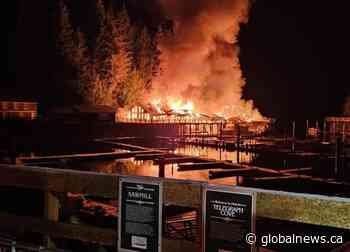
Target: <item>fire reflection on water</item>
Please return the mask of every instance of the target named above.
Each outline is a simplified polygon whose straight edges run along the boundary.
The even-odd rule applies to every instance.
[[[81,169],[112,174],[159,177],[159,172],[158,165],[154,165],[152,160],[136,160],[132,159],[118,160],[109,160],[89,162],[83,162],[79,164]],[[217,149],[208,147],[203,148],[189,145],[185,145],[176,149],[174,153],[201,157],[220,160],[226,160],[236,164],[237,152]],[[165,177],[178,179],[198,181],[209,181],[209,170],[202,170],[180,171],[179,172],[177,164],[170,164],[165,166]],[[215,184],[220,184],[233,185],[237,184],[237,177],[229,177],[220,179],[210,180],[210,183]],[[252,154],[248,154],[244,152],[240,152],[240,162],[245,163],[251,162],[253,158]]]

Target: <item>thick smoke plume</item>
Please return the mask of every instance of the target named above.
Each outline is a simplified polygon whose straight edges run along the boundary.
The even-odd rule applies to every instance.
[[[174,34],[161,41],[160,45],[162,66],[163,72],[155,82],[153,97],[180,97],[185,101],[192,100],[199,111],[207,113],[223,113],[227,115],[258,120],[263,118],[257,110],[253,108],[253,101],[244,101],[241,97],[245,80],[242,75],[239,59],[238,37],[241,24],[247,22],[249,14],[250,0],[159,0],[165,15],[174,22]]]

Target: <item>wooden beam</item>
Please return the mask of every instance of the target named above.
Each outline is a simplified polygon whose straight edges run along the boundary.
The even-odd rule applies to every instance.
[[[254,169],[248,168],[242,168],[241,169],[219,170],[221,171],[209,171],[209,178],[211,179],[229,177],[238,176],[242,176],[248,174],[253,174],[251,173],[255,170]]]
[[[347,213],[350,208],[350,200],[345,198],[329,197],[319,195],[315,195],[288,193],[256,189],[250,189],[257,192],[258,196],[257,209],[257,216],[290,221],[295,221],[318,225],[323,225],[341,228],[350,229],[350,215]],[[114,175],[89,172],[34,167],[7,165],[0,165],[0,186],[10,186],[22,188],[34,188],[54,192],[68,192],[87,193],[92,195],[104,197],[117,198],[118,182],[118,176]],[[163,179],[164,197],[164,204],[169,205],[176,205],[186,207],[191,207],[197,209],[201,209],[202,189],[205,183],[170,179]],[[73,237],[79,236],[76,232],[80,232],[79,228],[69,231],[71,227],[62,226],[63,230]],[[12,227],[20,229],[22,225],[17,223],[21,223],[22,217],[16,216],[21,220],[18,222],[8,221]],[[40,226],[43,228],[51,228],[50,232],[55,229],[59,234],[61,225],[52,227],[50,226]],[[42,224],[34,222],[30,222],[30,228],[34,227]],[[298,178],[309,177],[305,175],[299,175]],[[257,169],[252,172],[262,172]],[[250,170],[244,167],[243,171]],[[0,218],[1,226],[4,223]],[[44,220],[46,223],[51,221]]]
[[[311,171],[312,169],[312,167],[308,167],[304,168],[297,168],[287,169],[279,170],[280,173],[297,173],[295,172],[299,173],[297,172]]]
[[[161,157],[168,158],[166,157],[171,157],[172,155],[173,154],[161,153],[152,153],[148,154],[139,154],[135,155],[135,160],[153,160]]]
[[[55,222],[48,220],[41,219],[36,217],[22,216],[11,215],[11,214],[0,213],[0,218],[1,228],[4,230],[11,230],[23,232],[44,234],[54,238],[64,238],[68,239],[84,241],[89,242],[97,242],[103,245],[116,246],[117,235],[116,230],[112,229],[100,228],[91,226],[83,225],[60,223]]]
[[[257,216],[275,219],[318,225],[346,229],[350,230],[350,216],[349,212],[350,206],[350,199],[346,198],[307,194],[276,191],[256,189],[250,188],[251,191],[257,192]]]
[[[256,177],[250,178],[251,180],[256,181],[264,181],[279,180],[290,179],[294,179],[300,177],[297,175],[284,175],[282,176],[278,176],[262,177]]]
[[[215,162],[204,162],[202,163],[182,163],[178,164],[178,171],[183,171],[198,170],[215,169],[220,169],[224,167],[225,167],[225,165],[221,163]]]
[[[117,187],[118,179],[116,175],[106,174],[94,172],[79,171],[66,169],[63,170],[57,169],[38,167],[21,166],[9,165],[0,165],[0,170],[1,174],[0,179],[0,186],[10,186],[22,188],[39,189],[44,191],[63,192],[84,193],[102,197],[117,198]]]
[[[44,215],[45,219],[50,221],[57,222],[58,222],[59,218],[59,201],[57,197],[51,192],[44,191],[44,204],[45,202],[44,209]],[[47,235],[45,235],[45,243],[46,247],[51,248],[56,248],[56,246],[51,236]]]
[[[194,208],[201,209],[202,194],[202,188],[204,183],[200,182],[187,181],[183,180],[165,179],[163,183],[164,193],[164,203],[168,205],[173,205],[185,207],[190,207]]]
[[[127,150],[136,151],[156,151],[156,149],[149,148],[136,145],[129,144],[123,143],[118,142],[118,139],[108,138],[104,138],[106,139],[95,139],[96,142],[101,142],[103,143],[112,145],[120,147]]]
[[[22,157],[18,159],[20,162],[25,163],[31,163],[46,162],[55,161],[64,159],[75,160],[86,160],[107,159],[118,159],[129,158],[133,157],[137,155],[146,154],[153,154],[157,152],[146,150],[147,151],[142,150],[144,151],[122,152],[117,152],[95,153],[85,153],[81,154],[61,155],[44,156],[28,157]]]
[[[182,157],[164,158],[161,162],[165,164],[175,164],[182,163],[197,162],[195,161],[199,162],[199,160],[197,158],[188,156],[184,156]],[[159,166],[160,160],[155,160],[154,164]]]

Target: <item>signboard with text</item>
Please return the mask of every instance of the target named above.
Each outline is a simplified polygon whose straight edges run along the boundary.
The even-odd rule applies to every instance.
[[[255,193],[250,192],[238,187],[208,186],[204,192],[204,204],[203,202],[204,212],[204,242],[205,252],[249,252],[254,251],[254,246],[250,244],[252,240],[246,240],[250,235],[255,232],[255,207],[256,197]]]
[[[132,252],[136,251],[159,252],[161,251],[162,209],[162,183],[154,179],[130,178],[124,177],[120,179],[119,190],[119,200],[118,243],[118,251]]]

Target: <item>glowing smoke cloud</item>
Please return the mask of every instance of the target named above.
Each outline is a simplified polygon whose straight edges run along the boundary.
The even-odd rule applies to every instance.
[[[253,102],[241,100],[242,90],[245,83],[240,66],[239,57],[239,48],[237,39],[241,23],[247,22],[250,6],[250,0],[158,0],[161,5],[166,16],[174,21],[174,36],[161,41],[160,48],[162,53],[161,58],[163,72],[154,83],[154,91],[151,97],[180,97],[185,100],[192,100],[199,111],[209,113],[225,112],[226,115],[244,117],[259,120],[263,118],[257,110],[253,108]]]

